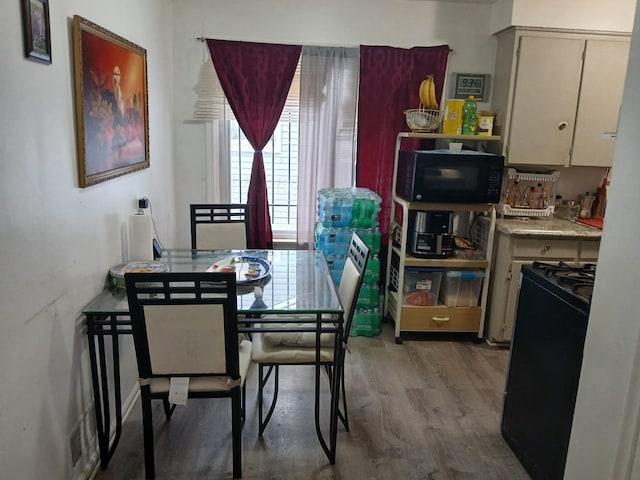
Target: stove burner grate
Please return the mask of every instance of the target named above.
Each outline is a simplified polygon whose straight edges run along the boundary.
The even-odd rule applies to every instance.
[[[592,295],[595,278],[596,268],[596,264],[571,265],[561,261],[555,264],[546,263],[537,261],[532,264],[534,269],[540,270],[560,284],[567,286],[575,293],[590,300]]]

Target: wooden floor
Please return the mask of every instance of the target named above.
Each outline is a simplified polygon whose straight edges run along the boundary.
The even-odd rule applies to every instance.
[[[252,366],[247,388],[247,418],[243,432],[243,479],[299,479],[486,480],[530,479],[501,436],[499,422],[508,350],[475,343],[468,337],[447,338],[428,336],[407,337],[402,345],[395,344],[392,324],[384,322],[382,335],[373,338],[351,337],[346,369],[351,432],[346,432],[340,423],[336,464],[330,465],[317,440],[313,420],[313,368],[299,366],[282,369],[279,401],[274,416],[262,438],[257,436],[256,367]],[[170,422],[165,422],[160,402],[155,402],[156,479],[231,479],[230,403],[228,399],[190,400],[186,407],[178,407]],[[98,471],[95,479],[144,479],[140,406],[136,404],[125,422],[119,446],[107,469]]]

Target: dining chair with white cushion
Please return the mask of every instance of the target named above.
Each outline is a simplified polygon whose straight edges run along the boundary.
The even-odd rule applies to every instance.
[[[166,273],[126,273],[125,278],[138,368],[142,410],[146,478],[155,478],[154,445],[151,400],[162,399],[166,417],[170,418],[175,408],[176,397],[186,404],[187,398],[212,398],[225,397],[231,399],[233,478],[241,478],[241,432],[245,409],[244,392],[245,378],[250,364],[251,343],[248,339],[239,340],[237,314],[236,278],[234,273],[170,272]]]
[[[252,361],[259,364],[258,406],[259,410],[259,436],[263,433],[274,411],[278,395],[279,367],[283,365],[315,365],[317,358],[317,344],[316,317],[304,316],[289,316],[269,315],[262,318],[266,321],[275,322],[270,325],[273,331],[280,319],[283,323],[279,326],[282,331],[259,332],[254,334],[252,340]],[[369,249],[362,239],[354,232],[350,241],[349,253],[345,263],[338,289],[338,293],[344,312],[344,325],[342,344],[338,347],[346,350],[348,338],[354,315],[356,305],[369,255]],[[336,368],[343,370],[343,365],[334,365],[335,333],[322,333],[320,337],[320,361],[329,375],[330,381]],[[273,372],[274,377],[273,398],[265,418],[263,420],[263,398],[264,388]],[[342,411],[338,411],[339,417],[347,430],[349,430],[346,401],[345,377],[343,373],[341,380]],[[345,355],[341,355],[342,363]]]
[[[191,248],[208,250],[219,249],[246,249],[249,236],[249,208],[247,204],[190,204],[191,232]]]

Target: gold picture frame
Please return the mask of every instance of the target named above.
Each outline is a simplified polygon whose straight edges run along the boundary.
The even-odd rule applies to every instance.
[[[86,187],[150,167],[149,150],[147,73],[147,62],[145,49],[76,14],[73,18],[73,38],[75,81],[76,120],[79,186]]]

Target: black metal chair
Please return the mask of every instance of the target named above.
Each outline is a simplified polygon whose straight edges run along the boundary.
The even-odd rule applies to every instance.
[[[249,207],[245,204],[190,204],[191,230],[191,249],[246,249],[249,236]]]
[[[259,364],[258,406],[259,410],[259,436],[263,433],[275,409],[278,393],[279,367],[283,365],[316,365],[316,347],[317,343],[316,318],[307,316],[283,317],[276,315],[262,317],[270,322],[272,327],[280,327],[281,331],[254,333],[252,339],[252,361]],[[369,249],[362,239],[354,232],[350,242],[349,253],[342,273],[338,294],[344,310],[344,325],[342,345],[340,347],[346,350],[350,330],[369,255]],[[343,369],[344,364],[335,365],[334,358],[335,336],[330,333],[322,333],[320,340],[320,361],[324,366],[331,380],[335,368]],[[263,421],[263,390],[273,372],[274,378],[274,394],[268,411]],[[338,414],[347,431],[349,430],[346,399],[345,376],[341,377],[341,392],[342,406]],[[284,322],[280,326],[276,323],[280,318]],[[344,363],[344,354],[341,359]]]
[[[162,399],[167,420],[169,420],[176,406],[169,399],[172,377],[188,377],[187,398],[211,398],[226,397],[231,399],[232,423],[233,477],[241,478],[241,432],[245,408],[244,382],[250,363],[251,341],[244,339],[239,342],[237,312],[236,281],[234,273],[172,272],[168,273],[125,273],[125,279],[138,367],[143,421],[145,466],[146,478],[155,478],[153,429],[151,400]]]

